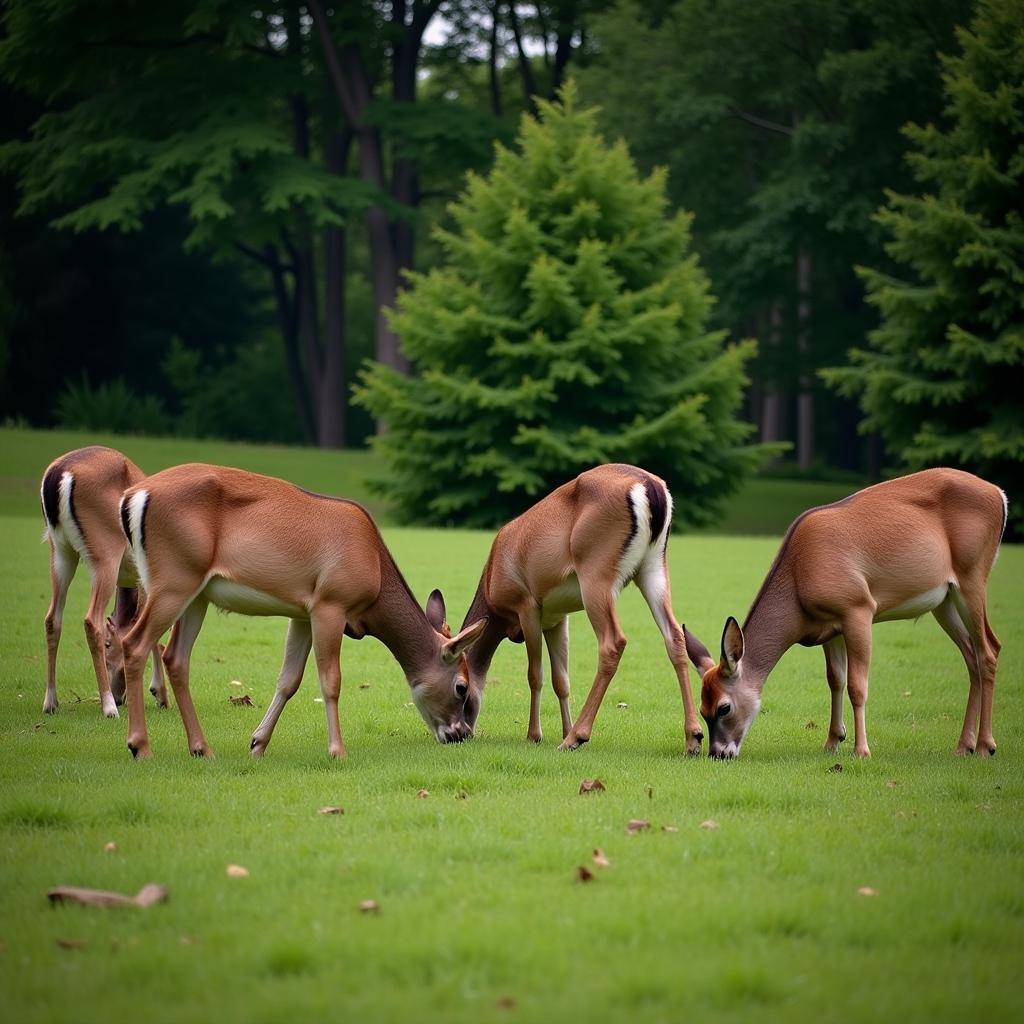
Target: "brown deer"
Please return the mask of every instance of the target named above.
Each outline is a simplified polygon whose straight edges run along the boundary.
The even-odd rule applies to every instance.
[[[123,639],[129,720],[128,748],[135,757],[151,757],[140,683],[146,651],[173,622],[178,624],[163,656],[193,756],[213,755],[200,726],[189,691],[189,659],[209,604],[245,615],[280,615],[290,619],[284,659],[273,700],[250,742],[253,756],[263,755],[286,702],[297,692],[310,650],[314,652],[325,706],[330,756],[345,757],[338,715],[341,637],[375,636],[389,648],[404,670],[417,708],[439,742],[462,741],[474,733],[464,711],[470,697],[465,653],[487,624],[477,621],[451,639],[435,631],[404,580],[370,514],[356,502],[310,493],[282,480],[229,468],[190,463],[160,472],[124,492],[120,515],[147,595],[136,622]]]
[[[666,554],[673,502],[664,481],[641,468],[610,463],[587,471],[549,495],[498,531],[465,623],[487,618],[486,629],[467,657],[473,687],[481,695],[494,651],[504,638],[526,643],[531,701],[527,738],[537,743],[543,739],[539,713],[543,676],[542,642],[546,642],[551,664],[552,684],[560,704],[563,738],[560,749],[573,749],[590,740],[596,715],[627,643],[616,613],[616,598],[629,581],[636,581],[661,632],[680,687],[685,713],[686,750],[693,755],[700,752],[702,732],[689,682],[685,636],[673,613]],[[598,670],[584,706],[574,725],[569,710],[568,646],[568,613],[585,609],[599,644]]]
[[[117,705],[123,702],[125,687],[120,638],[136,615],[138,597],[134,567],[126,556],[126,542],[117,514],[123,490],[145,478],[141,470],[122,453],[106,447],[92,446],[65,453],[49,465],[42,478],[41,499],[50,549],[51,603],[44,619],[47,645],[47,680],[43,711],[51,715],[58,710],[56,663],[67,593],[80,561],[84,560],[91,576],[91,594],[84,625],[98,686],[102,712],[109,718],[118,718]],[[166,706],[167,698],[159,652],[154,645],[152,691],[159,705]],[[113,616],[105,619],[107,606],[117,590]]]
[[[832,693],[831,720],[825,749],[832,752],[845,738],[842,697],[847,688],[854,715],[856,756],[870,757],[865,719],[873,622],[917,618],[930,611],[964,656],[971,686],[957,753],[995,754],[991,712],[1000,642],[988,623],[985,588],[1007,520],[1006,496],[998,487],[966,472],[950,469],[930,469],[869,487],[835,503],[806,511],[792,523],[741,629],[734,618],[727,619],[717,665],[693,634],[687,636],[689,654],[703,674],[701,711],[709,730],[709,751],[712,757],[735,758],[758,710],[766,679],[783,654],[793,645],[824,646],[827,681]]]

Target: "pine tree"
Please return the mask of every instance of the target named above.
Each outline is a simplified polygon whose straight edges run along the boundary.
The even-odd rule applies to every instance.
[[[1022,0],[982,2],[970,29],[957,32],[963,52],[943,59],[947,125],[909,125],[905,130],[914,147],[910,158],[922,195],[891,194],[877,218],[892,237],[886,250],[907,272],[899,278],[871,268],[860,271],[883,322],[870,336],[870,348],[851,352],[851,365],[824,374],[841,393],[860,396],[864,430],[878,429],[909,469],[945,463],[974,471],[1008,490],[1012,524],[1018,534],[1024,527],[1024,209],[1024,8]]]
[[[356,399],[388,423],[387,433],[376,439],[395,475],[383,488],[406,519],[492,526],[517,513],[545,492],[592,465],[608,461],[633,461],[665,476],[676,495],[676,517],[679,522],[703,523],[765,453],[743,443],[751,428],[735,418],[746,381],[742,368],[755,349],[752,341],[726,346],[723,334],[705,329],[713,299],[695,256],[689,254],[690,216],[668,211],[663,173],[641,179],[623,143],[608,147],[595,130],[595,110],[579,110],[571,82],[555,103],[540,102],[541,120],[524,117],[514,150],[498,146],[495,164],[488,177],[470,176],[464,194],[450,209],[453,227],[436,233],[445,258],[438,269],[412,276],[393,323],[419,373],[406,379],[378,364],[366,371]]]

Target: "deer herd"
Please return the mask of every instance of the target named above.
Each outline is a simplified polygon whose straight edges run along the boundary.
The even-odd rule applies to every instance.
[[[683,699],[685,751],[699,755],[704,735],[689,679],[688,660],[701,674],[700,708],[712,758],[735,758],[757,713],[768,676],[790,646],[822,646],[832,713],[825,749],[831,751],[846,738],[842,697],[847,691],[853,711],[855,755],[869,757],[865,714],[873,623],[932,614],[965,658],[971,688],[956,753],[993,755],[992,710],[999,642],[987,619],[986,587],[1007,520],[1006,496],[998,487],[964,471],[933,468],[869,487],[835,503],[806,511],[790,527],[741,627],[731,616],[724,626],[719,660],[674,617],[666,554],[674,503],[665,481],[638,466],[598,465],[559,487],[497,532],[462,628],[452,636],[442,595],[435,589],[421,609],[368,511],[353,501],[312,493],[280,479],[213,465],[184,464],[148,477],[120,451],[93,446],[66,453],[46,468],[40,493],[50,551],[52,599],[45,618],[47,673],[44,712],[58,711],[56,664],[67,592],[80,560],[85,562],[92,582],[85,629],[104,715],[117,718],[119,703],[128,705],[128,749],[137,758],[151,757],[142,687],[146,661],[153,657],[152,693],[158,705],[167,706],[166,671],[193,756],[212,756],[189,691],[190,657],[210,604],[238,614],[283,616],[289,621],[275,695],[251,739],[252,756],[263,756],[287,701],[297,692],[311,650],[319,676],[331,757],[345,757],[338,712],[341,638],[378,637],[403,669],[415,706],[439,743],[460,742],[474,735],[491,659],[503,639],[525,645],[530,696],[528,740],[541,742],[540,705],[545,644],[561,716],[563,750],[585,744],[627,643],[616,612],[617,595],[635,582],[657,623]],[[582,711],[572,720],[568,671],[568,614],[584,610],[597,639],[598,668]]]

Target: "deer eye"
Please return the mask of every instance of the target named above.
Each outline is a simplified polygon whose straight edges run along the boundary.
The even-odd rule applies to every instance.
[[[716,718],[720,719],[725,717],[732,711],[731,703],[727,702],[723,702],[718,707],[716,711]]]
[[[467,696],[468,688],[466,682],[460,679],[456,682],[455,691],[458,698],[463,699]]]
[[[108,639],[108,640],[105,641],[105,646],[108,650],[112,645],[112,641]]]

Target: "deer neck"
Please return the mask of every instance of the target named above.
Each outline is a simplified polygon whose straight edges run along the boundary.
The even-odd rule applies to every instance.
[[[416,681],[428,665],[432,665],[439,651],[438,635],[427,619],[389,553],[385,548],[381,556],[381,587],[376,601],[360,619],[363,632],[379,639],[390,651],[402,668],[410,684]]]
[[[787,650],[799,641],[803,633],[803,619],[792,577],[783,565],[774,569],[756,597],[743,626],[744,641],[743,662],[744,679],[755,685],[759,693],[771,672]]]
[[[509,620],[494,611],[487,600],[484,590],[484,581],[482,578],[464,621],[462,629],[482,618],[487,617],[487,625],[479,638],[470,648],[467,653],[467,659],[472,681],[482,689],[495,651],[502,641],[508,637]]]

